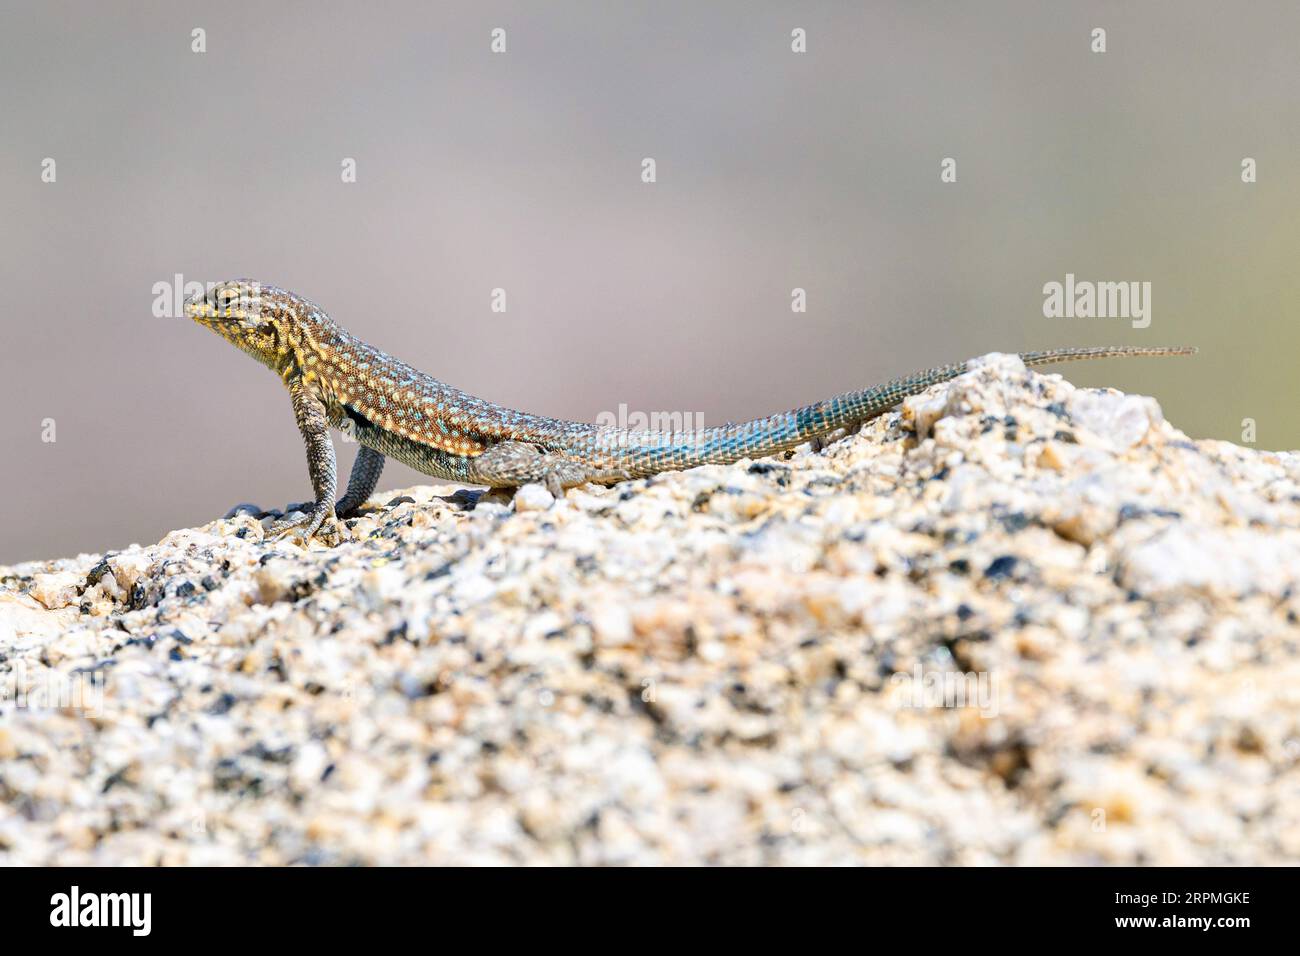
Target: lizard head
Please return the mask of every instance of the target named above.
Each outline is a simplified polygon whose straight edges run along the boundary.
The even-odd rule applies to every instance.
[[[298,341],[297,324],[307,304],[285,291],[250,280],[235,280],[218,283],[205,293],[193,295],[185,303],[185,314],[199,324],[215,332],[258,361],[281,373],[292,359],[294,343]]]

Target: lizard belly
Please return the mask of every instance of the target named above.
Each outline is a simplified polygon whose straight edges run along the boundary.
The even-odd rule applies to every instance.
[[[414,441],[377,426],[355,410],[345,407],[339,417],[337,427],[350,431],[360,443],[388,457],[401,462],[429,476],[455,481],[470,482],[468,475],[470,458],[449,453],[439,448]]]

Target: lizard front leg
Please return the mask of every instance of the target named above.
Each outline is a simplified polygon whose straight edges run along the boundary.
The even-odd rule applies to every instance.
[[[328,432],[329,425],[326,410],[316,390],[300,376],[295,376],[288,381],[295,417],[306,447],[308,466],[315,500],[307,514],[295,519],[284,519],[272,525],[269,535],[280,535],[300,528],[305,541],[318,534],[328,545],[335,545],[342,540],[344,533],[336,517],[334,504],[337,485],[336,459],[333,445]]]
[[[532,482],[542,483],[557,500],[563,496],[564,489],[590,482],[606,482],[624,480],[630,476],[622,469],[600,469],[562,455],[548,452],[538,446],[518,441],[503,441],[493,445],[482,454],[469,460],[466,476],[467,481],[497,487],[515,487]]]
[[[345,494],[335,505],[335,514],[340,517],[348,517],[367,500],[374,491],[382,472],[385,462],[385,456],[372,448],[362,445],[354,462]]]

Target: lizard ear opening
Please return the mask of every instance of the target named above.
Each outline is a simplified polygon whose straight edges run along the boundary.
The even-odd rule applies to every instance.
[[[279,329],[276,323],[272,321],[263,321],[254,323],[254,328],[257,334],[262,337],[268,339],[274,344],[278,345],[280,337],[279,334]]]

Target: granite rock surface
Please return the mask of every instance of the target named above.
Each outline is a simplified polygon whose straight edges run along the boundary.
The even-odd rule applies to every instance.
[[[556,503],[538,486],[512,496],[427,485],[379,495],[340,548],[263,537],[274,516],[253,506],[141,548],[0,568],[0,863],[7,864],[1273,864],[1300,860],[1300,456],[1187,439],[1150,398],[1079,388],[996,354],[824,450],[572,491]]]

